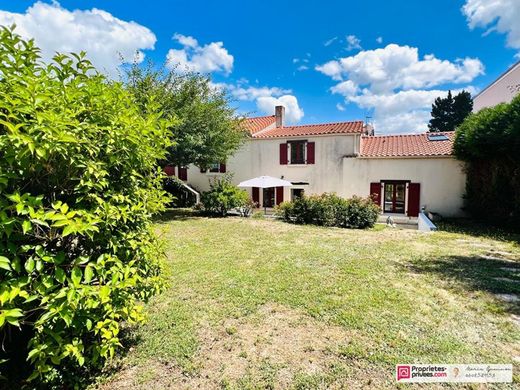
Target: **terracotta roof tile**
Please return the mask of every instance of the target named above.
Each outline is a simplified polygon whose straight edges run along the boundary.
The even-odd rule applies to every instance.
[[[246,118],[244,122],[246,128],[252,135],[262,130],[271,125],[275,124],[276,120],[275,115],[265,116],[260,117]]]
[[[361,139],[360,157],[370,157],[374,158],[383,157],[412,157],[445,156],[452,155],[453,143],[455,136],[454,132],[440,132],[436,133],[415,134],[407,135],[369,136],[363,136]],[[428,135],[444,135],[449,139],[445,140],[429,140]]]
[[[343,122],[294,126],[287,126],[271,129],[255,135],[254,138],[275,138],[299,136],[330,135],[328,134],[352,134],[357,133],[361,134],[364,130],[364,121],[353,121],[349,122]]]

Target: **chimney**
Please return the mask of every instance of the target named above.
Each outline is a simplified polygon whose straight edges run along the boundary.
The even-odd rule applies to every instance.
[[[276,106],[275,109],[276,127],[279,128],[284,126],[285,108],[286,107],[279,105],[281,106]]]

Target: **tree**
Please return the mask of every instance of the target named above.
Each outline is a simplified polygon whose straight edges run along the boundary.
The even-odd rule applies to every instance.
[[[2,343],[0,354],[0,379],[6,377],[12,383],[6,387],[18,388],[15,380],[32,379],[36,388],[75,388],[81,380],[89,377],[89,370],[100,365],[121,346],[119,334],[122,323],[131,324],[142,320],[141,304],[160,289],[159,273],[162,250],[152,230],[152,215],[164,209],[166,198],[162,189],[162,174],[157,168],[157,161],[164,158],[169,144],[171,122],[161,118],[152,98],[142,99],[147,108],[145,116],[135,103],[132,95],[120,84],[108,80],[97,72],[83,54],[55,55],[51,63],[43,63],[33,41],[24,41],[10,29],[2,27],[0,31],[0,208],[0,336]]]
[[[134,94],[142,110],[146,113],[147,109],[145,104],[150,94],[156,97],[156,103],[160,106],[164,119],[178,118],[178,122],[171,128],[173,136],[173,145],[169,150],[166,163],[178,166],[186,166],[191,163],[205,168],[214,163],[225,162],[240,146],[247,135],[241,120],[236,114],[235,109],[231,107],[229,98],[223,90],[215,87],[208,76],[195,73],[178,73],[175,69],[168,71],[163,69],[155,70],[151,64],[146,69],[134,63],[127,72],[125,81],[128,89]]]
[[[458,127],[454,144],[454,153],[460,159],[466,162],[466,192],[465,197],[467,210],[478,218],[485,219],[500,224],[510,224],[520,229],[520,95],[514,98],[510,103],[503,103],[493,107],[483,109],[478,112],[467,117],[463,123]]]
[[[471,112],[473,107],[473,102],[470,93],[464,90],[454,97],[453,98],[450,90],[446,98],[437,97],[432,107],[431,118],[428,126],[430,132],[447,131],[454,131],[464,120]]]

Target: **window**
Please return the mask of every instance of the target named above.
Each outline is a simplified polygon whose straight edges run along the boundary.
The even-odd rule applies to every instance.
[[[209,170],[209,172],[216,173],[218,173],[220,169],[220,164],[218,163],[214,164],[211,164]]]
[[[293,188],[291,192],[292,192],[292,199],[293,201],[298,198],[301,198],[304,194],[304,189],[298,188]]]
[[[290,149],[290,164],[305,164],[306,162],[306,146],[307,142],[305,141],[290,141],[292,142],[288,142]]]
[[[298,141],[290,141],[283,143],[279,145],[280,149],[280,165],[286,165],[288,164],[293,165],[315,164],[315,142],[308,142],[305,140],[300,140]]]
[[[445,135],[443,134],[428,134],[427,137],[429,141],[446,141],[450,139]]]

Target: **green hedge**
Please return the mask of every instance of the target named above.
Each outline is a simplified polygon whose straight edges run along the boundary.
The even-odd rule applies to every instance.
[[[160,288],[159,261],[164,254],[151,229],[151,216],[163,209],[166,201],[158,160],[163,159],[170,135],[167,129],[170,124],[158,119],[156,114],[142,116],[131,95],[118,83],[111,82],[97,72],[82,55],[56,55],[51,63],[42,63],[33,41],[24,41],[10,29],[0,28],[0,221],[0,337],[2,341],[0,370],[10,383],[27,378],[45,388],[57,383],[59,388],[71,388],[89,376],[91,368],[99,366],[121,346],[120,333],[122,323],[134,323],[143,320],[140,305]],[[154,112],[151,100],[149,112]]]
[[[509,104],[501,104],[491,108],[487,108],[469,116],[457,130],[454,148],[455,153],[458,158],[466,162],[467,181],[465,198],[467,210],[475,217],[488,220],[495,223],[513,225],[520,227],[520,94]]]
[[[290,202],[285,202],[277,206],[276,211],[276,215],[284,221],[299,224],[311,224],[321,226],[332,226],[344,228],[352,228],[361,229],[373,227],[378,217],[380,210],[378,206],[369,198],[354,197],[349,199],[342,198],[332,193],[325,193],[321,195],[302,196]]]

